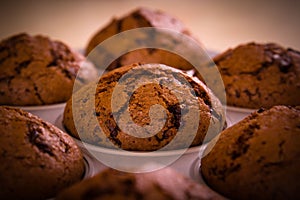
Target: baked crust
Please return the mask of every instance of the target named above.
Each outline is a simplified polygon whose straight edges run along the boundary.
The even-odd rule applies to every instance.
[[[300,54],[299,52],[289,48],[285,48],[273,43],[264,44],[248,43],[229,50],[215,57],[214,61],[218,67],[225,85],[228,105],[247,108],[253,108],[257,109],[261,107],[269,108],[275,105],[291,105],[293,106],[300,105]]]
[[[0,106],[0,156],[1,160],[0,171],[0,197],[7,199],[43,199],[52,198],[62,189],[81,180],[84,172],[84,164],[82,155],[80,150],[76,145],[72,138],[67,134],[50,124],[29,113],[16,108]]]
[[[47,37],[39,35],[37,36],[32,36],[22,33],[3,40],[0,44],[0,105],[15,105],[19,106],[42,105],[66,102],[71,96],[73,90],[73,86],[76,75],[80,67],[80,63],[85,59],[80,55],[72,51],[69,47],[61,42],[52,40]]]
[[[172,141],[182,123],[195,121],[191,127],[186,126],[187,129],[178,141],[169,146],[170,149],[186,148],[190,145],[188,141],[193,141],[190,146],[201,145],[206,135],[213,137],[221,131],[224,125],[225,117],[221,103],[203,83],[183,73],[179,70],[164,65],[154,64],[147,64],[143,65],[135,64],[116,69],[102,76],[96,88],[95,93],[93,92],[95,83],[85,86],[72,96],[75,100],[75,107],[80,108],[80,112],[74,113],[72,108],[73,104],[71,98],[67,103],[64,113],[63,123],[68,132],[75,137],[89,143],[107,147],[111,147],[111,142],[118,147],[128,150],[150,151],[160,149]],[[162,129],[152,136],[144,138],[140,137],[135,137],[136,132],[133,130],[128,134],[121,130],[119,126],[114,119],[111,106],[112,102],[112,94],[119,80],[123,75],[126,76],[128,83],[125,87],[122,94],[118,96],[118,101],[114,103],[120,108],[119,113],[124,108],[128,94],[135,83],[135,78],[138,76],[144,85],[140,87],[130,96],[129,111],[132,119],[134,123],[140,126],[149,125],[151,121],[148,114],[151,106],[158,104],[164,107],[167,117],[166,122]],[[187,98],[181,106],[178,100],[169,88],[165,87],[164,84],[168,84],[174,88],[180,93],[185,91],[186,85],[180,80],[186,80],[194,91],[197,103],[194,103]],[[183,113],[185,109],[195,110],[199,109],[199,122],[187,113]],[[95,114],[89,114],[90,106],[94,103],[95,107]],[[151,80],[155,80],[161,84],[147,84],[146,78]],[[129,125],[131,123],[128,118],[124,117],[124,123]],[[130,70],[134,70],[134,76],[126,75]],[[95,116],[99,122],[92,123]],[[195,126],[196,137],[192,130]],[[80,132],[78,136],[78,128]]]
[[[280,106],[275,106],[268,110],[261,109],[251,115],[233,126],[223,131],[212,149],[201,161],[201,172],[207,183],[212,189],[225,196],[231,199],[299,199],[300,177],[299,169],[300,165],[299,157],[300,153],[299,149],[300,143],[300,112],[299,108]]]

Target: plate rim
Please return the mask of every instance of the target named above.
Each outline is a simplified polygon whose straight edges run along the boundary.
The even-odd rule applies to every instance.
[[[31,106],[12,106],[18,108],[25,110],[38,111],[40,111],[50,109],[54,109],[63,108],[66,104],[66,102],[61,103],[47,105]]]
[[[230,106],[226,106],[226,112],[229,111],[231,111],[243,113],[252,113],[258,110],[259,109],[253,109],[240,107]]]
[[[54,125],[69,135],[77,144],[80,148],[84,148],[85,150],[100,153],[102,153],[114,156],[116,155],[121,156],[128,156],[143,157],[147,156],[148,157],[154,157],[159,156],[163,157],[168,156],[175,156],[180,154],[184,155],[185,154],[198,153],[204,148],[205,148],[208,143],[200,144],[202,145],[192,147],[185,149],[170,150],[162,151],[157,152],[159,151],[148,152],[144,151],[138,152],[140,151],[134,151],[118,150],[101,147],[81,141],[78,139],[69,134],[64,127],[62,123],[62,120],[63,114],[60,114],[57,118],[54,123]]]

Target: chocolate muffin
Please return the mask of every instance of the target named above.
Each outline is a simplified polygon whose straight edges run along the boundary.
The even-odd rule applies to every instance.
[[[105,40],[121,32],[133,29],[145,27],[163,28],[172,30],[185,35],[192,37],[187,29],[182,22],[166,13],[159,10],[154,10],[146,8],[139,8],[128,14],[118,19],[114,19],[106,26],[97,32],[90,40],[86,48],[86,56],[99,44]],[[132,51],[125,54],[120,57],[108,67],[108,71],[109,70],[122,66],[131,64],[139,62],[142,63],[159,63],[167,65],[173,67],[186,70],[194,68],[190,63],[180,56],[174,53],[162,49],[144,48],[136,50]],[[144,40],[139,40],[133,41],[142,46],[148,44],[144,42],[147,38],[142,39]],[[201,45],[195,38],[195,43],[198,43],[201,47]],[[176,40],[172,41],[170,38],[170,42],[176,43]],[[155,34],[150,36],[155,37]],[[159,40],[158,38],[153,40]]]
[[[70,136],[48,123],[31,114],[16,108],[0,106],[0,156],[1,160],[0,171],[0,195],[1,199],[45,199],[53,197],[62,189],[81,180],[84,172],[84,164],[82,154]]]
[[[67,101],[71,97],[74,82],[77,73],[84,58],[79,54],[74,52],[66,45],[61,42],[52,40],[47,37],[39,35],[35,36],[31,36],[25,33],[21,33],[1,41],[0,46],[0,105],[10,105],[21,106],[40,105],[60,103]]]
[[[262,44],[252,43],[248,43],[229,50],[215,57],[214,61],[219,68],[225,86],[227,97],[227,101],[228,105],[233,106],[247,108],[258,108],[262,107],[269,108],[275,105],[291,105],[293,106],[300,105],[300,53],[297,51],[289,48],[285,48],[273,43]]]
[[[299,158],[300,154],[300,108],[281,106],[275,106],[268,110],[261,109],[251,115],[235,125],[223,131],[212,149],[201,161],[201,172],[207,183],[214,190],[231,199],[300,199],[299,191],[300,185],[300,162]]]
[[[149,200],[155,199],[157,200],[164,199],[174,200],[197,199],[226,199],[217,194],[204,185],[200,185],[176,172],[169,168],[165,168],[158,171],[147,173],[138,173],[134,174],[122,172],[111,169],[107,169],[93,177],[85,180],[68,188],[60,193],[57,198],[58,200],[71,199],[77,200],[84,199],[124,199],[129,200],[134,199],[138,200],[142,199]]]
[[[220,132],[224,126],[225,117],[221,103],[203,83],[183,73],[179,70],[164,65],[156,64],[134,64],[116,69],[102,76],[98,84],[92,83],[84,87],[74,94],[72,99],[68,101],[64,112],[63,123],[67,131],[73,136],[86,142],[101,146],[114,148],[114,146],[127,150],[151,151],[160,149],[168,145],[168,149],[179,149],[202,144],[204,140],[208,140]],[[157,104],[163,107],[166,119],[161,128],[154,126],[154,132],[158,134],[153,135],[150,128],[147,137],[139,136],[140,132],[138,128],[129,128],[127,131],[120,127],[121,122],[125,128],[129,127],[135,124],[142,127],[146,127],[152,123],[150,116],[151,112],[150,107]],[[113,100],[112,95],[116,90],[120,92],[117,98]],[[121,77],[126,83],[118,89],[115,88],[120,85]],[[182,94],[182,104],[176,93],[176,92]],[[128,111],[129,115],[123,114],[122,111]],[[122,113],[122,115],[114,117],[116,113]],[[136,85],[140,85],[137,89],[133,89]],[[114,119],[121,120],[118,124]],[[152,112],[155,118],[157,112]],[[181,131],[181,135],[176,136],[179,131]],[[176,142],[170,143],[176,137]],[[127,98],[129,98],[128,107],[127,104]],[[117,107],[113,110],[112,105]],[[73,112],[76,107],[77,113]],[[151,83],[147,82],[151,79]]]

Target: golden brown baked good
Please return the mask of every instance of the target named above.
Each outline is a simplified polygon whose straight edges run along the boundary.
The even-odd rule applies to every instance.
[[[97,86],[93,83],[84,87],[73,95],[73,100],[76,99],[74,104],[70,99],[67,103],[64,113],[63,123],[68,132],[72,135],[86,142],[102,146],[109,147],[111,142],[121,148],[128,150],[150,151],[160,149],[171,142],[177,133],[179,128],[185,132],[180,136],[178,136],[178,140],[167,147],[170,149],[175,149],[202,144],[205,136],[212,137],[221,131],[224,125],[225,118],[221,103],[202,82],[198,81],[176,69],[164,65],[156,64],[135,64],[115,69],[102,76]],[[149,137],[135,137],[139,132],[135,129],[131,129],[127,132],[120,128],[119,124],[114,119],[113,114],[127,110],[126,105],[126,98],[130,98],[129,107],[130,117],[123,116],[122,122],[128,127],[134,123],[143,127],[149,125],[151,122],[149,115],[150,107],[157,104],[164,107],[166,114],[166,121],[163,127],[157,131],[155,135],[149,135]],[[116,102],[112,102],[112,95],[122,76],[127,82],[122,91],[116,100]],[[191,95],[195,98],[194,103],[189,96],[184,96],[182,106],[174,92],[182,94]],[[130,92],[136,84],[142,84],[131,94]],[[188,108],[191,112],[199,110],[193,117],[187,112]],[[112,111],[112,104],[118,106],[117,110]],[[95,109],[90,115],[91,110],[90,105],[95,105]],[[72,106],[78,108],[79,112],[74,113]],[[96,123],[92,123],[96,116],[98,121]],[[148,79],[157,83],[148,83]],[[191,89],[185,90],[189,84]],[[134,122],[129,122],[131,118]],[[175,88],[172,92],[171,87]],[[79,130],[80,134],[76,131]]]
[[[248,43],[229,50],[215,57],[214,61],[219,68],[225,86],[227,97],[227,101],[228,105],[247,108],[257,108],[264,107],[269,108],[275,105],[300,105],[300,54],[299,52],[289,48],[284,48],[276,44],[270,43],[266,44]]]
[[[62,189],[78,181],[82,178],[84,171],[84,166],[82,154],[70,136],[48,123],[31,114],[16,108],[0,106],[0,156],[1,160],[0,171],[0,195],[1,199],[45,199],[53,197]]]
[[[20,106],[52,104],[65,102],[71,97],[74,80],[81,64],[83,57],[77,53],[73,52],[70,48],[61,42],[52,40],[47,37],[41,36],[33,36],[23,33],[11,37],[1,41],[0,46],[0,105],[16,105]]]
[[[91,178],[83,180],[83,181],[68,188],[60,193],[57,198],[58,200],[75,199],[73,200],[100,199],[106,200],[111,199],[141,200],[139,199],[152,200],[154,199],[159,200],[163,200],[168,199],[168,200],[205,199],[226,199],[217,194],[204,185],[200,185],[176,172],[169,168],[164,168],[164,169],[148,173],[136,173],[134,174],[117,171],[112,169],[108,169]]]
[[[113,19],[108,25],[97,32],[90,40],[86,48],[86,56],[99,44],[110,37],[127,30],[138,28],[147,27],[163,28],[170,29],[177,32],[190,36],[191,35],[182,22],[175,18],[159,10],[154,10],[146,8],[138,8],[129,14],[118,19]],[[108,69],[113,69],[122,66],[127,65],[138,62],[143,63],[159,63],[167,65],[173,67],[186,70],[194,68],[191,64],[180,56],[175,54],[171,52],[160,49],[145,48],[132,51],[123,55],[110,65]],[[133,41],[143,46],[143,41]],[[198,42],[195,40],[196,44]],[[199,43],[200,47],[202,45]]]
[[[300,108],[281,106],[275,106],[268,110],[261,109],[251,115],[235,125],[223,131],[215,145],[212,149],[201,161],[201,171],[208,185],[214,190],[231,199],[299,199],[300,195],[299,191],[300,185],[300,162],[299,158],[300,154]]]

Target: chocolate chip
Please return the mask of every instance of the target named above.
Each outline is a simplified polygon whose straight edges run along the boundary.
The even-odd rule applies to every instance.
[[[246,153],[248,150],[250,145],[249,145],[245,143],[240,143],[238,149],[235,150],[231,152],[231,159],[234,160],[239,157]]]
[[[249,97],[250,100],[253,95],[248,89],[247,90],[246,88],[243,92]]]
[[[38,88],[34,83],[34,89],[36,97],[37,97],[42,104],[45,104],[38,90]]]
[[[21,62],[15,69],[15,71],[18,73],[16,74],[20,74],[21,70],[27,67],[31,62],[30,60],[28,60]]]
[[[264,168],[273,167],[280,167],[285,163],[281,162],[270,162],[263,165]]]
[[[291,48],[288,48],[287,51],[290,52],[294,52],[295,53],[300,54],[300,52]]]
[[[5,82],[9,85],[11,82],[11,80],[15,78],[15,76],[10,76],[6,77],[0,78],[0,82]]]
[[[28,137],[29,137],[29,141],[32,143],[34,143],[39,134],[39,132],[33,128],[33,127],[28,125],[29,132]]]
[[[282,59],[281,58],[279,68],[281,72],[286,73],[288,72],[291,66],[291,59],[288,57],[286,57]]]
[[[229,74],[229,69],[227,68],[221,68],[220,70],[222,74],[222,75],[231,76],[230,72]]]
[[[282,156],[284,151],[283,150],[283,146],[285,142],[284,140],[280,142],[279,145],[279,155],[281,155]]]
[[[181,113],[181,109],[179,103],[176,104],[172,105],[171,105],[167,108],[169,112],[173,114],[172,123],[173,123],[175,128],[178,129],[180,126]]]
[[[290,57],[286,54],[286,51],[285,53],[279,52],[282,54],[273,54],[272,59],[273,57],[273,62],[278,65],[281,72],[286,73],[288,72],[290,67],[291,67],[292,63],[292,61]]]
[[[240,74],[246,74],[254,76],[258,76],[261,72],[267,68],[272,65],[272,62],[266,61],[262,63],[261,62],[261,67],[254,71],[248,72],[249,71],[245,72],[241,72]]]
[[[127,186],[134,186],[135,182],[134,180],[127,178],[129,179],[122,180],[122,184],[123,183]]]
[[[136,12],[132,14],[132,16],[135,20],[139,21],[142,17],[139,13]],[[117,31],[119,32],[122,30]],[[120,21],[122,21],[121,19]]]
[[[260,156],[258,160],[255,162],[260,163],[264,160],[265,160],[265,157],[264,156]]]
[[[155,48],[147,48],[147,50],[150,55],[154,53],[156,50]]]
[[[41,138],[42,131],[38,125],[33,125],[35,124],[28,123],[27,126],[28,130],[28,134],[29,142],[38,148],[41,152],[49,154],[50,156],[54,156],[54,152],[53,154],[51,147],[45,142],[43,138]]]
[[[260,109],[256,111],[259,113],[261,113],[265,111],[265,109],[263,108],[258,108]]]
[[[235,95],[238,99],[240,96],[240,91],[236,90],[235,91]]]
[[[53,49],[50,50],[50,52],[52,57],[52,61],[46,66],[49,67],[58,66],[59,65],[58,62],[60,58],[60,57],[57,52]]]
[[[98,116],[100,116],[100,112],[95,111],[94,113],[93,111],[94,116],[100,117]]]

